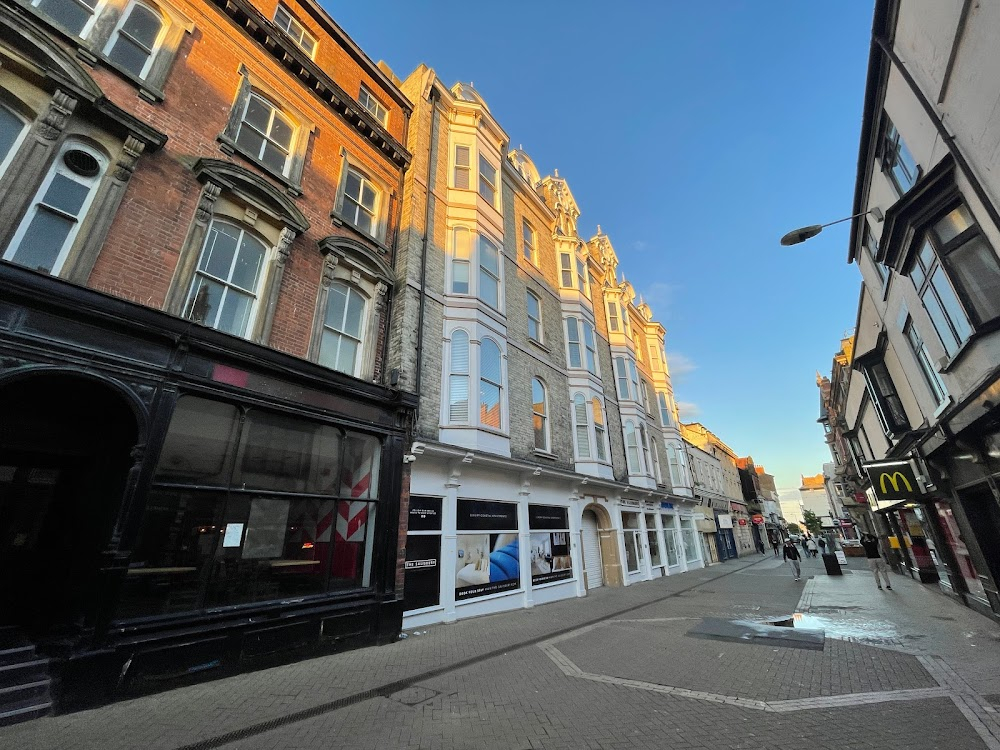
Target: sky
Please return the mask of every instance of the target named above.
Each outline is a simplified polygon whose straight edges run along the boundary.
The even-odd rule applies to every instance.
[[[611,3],[588,0],[515,0],[500,5],[457,1],[334,3],[324,0],[327,10],[374,61],[383,60],[403,79],[423,61],[447,83],[472,82],[510,138],[511,147],[523,146],[543,176],[557,170],[568,182],[581,211],[579,234],[587,240],[600,224],[619,256],[620,268],[667,330],[666,349],[682,421],[700,421],[741,456],[749,455],[775,477],[779,490],[797,490],[801,475],[816,475],[831,458],[820,424],[816,371],[828,376],[841,339],[854,329],[861,275],[847,260],[850,221],[830,228],[801,246],[782,248],[778,238],[793,228],[840,219],[851,214],[873,6],[872,0],[621,0]]]

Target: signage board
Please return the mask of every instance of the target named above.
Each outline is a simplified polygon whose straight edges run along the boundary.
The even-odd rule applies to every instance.
[[[733,529],[733,520],[731,515],[727,514],[719,514],[717,517],[717,522],[718,528],[724,528]]]
[[[839,564],[843,565],[847,565],[846,555],[843,550],[835,550],[835,554]]]
[[[753,523],[758,525],[762,525],[766,522],[763,516],[759,514],[755,514],[752,519]]]
[[[869,464],[865,465],[874,492],[878,501],[883,502],[894,502],[913,499],[923,494],[922,488],[918,483],[914,469],[910,462],[904,461],[895,461]]]
[[[739,518],[738,521],[739,526],[747,526],[747,519],[743,518]]]

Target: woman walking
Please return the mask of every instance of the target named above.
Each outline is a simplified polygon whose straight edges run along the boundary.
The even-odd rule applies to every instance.
[[[791,562],[795,581],[799,581],[801,572],[800,567],[800,555],[794,543],[789,539],[787,539],[783,548],[783,560]]]

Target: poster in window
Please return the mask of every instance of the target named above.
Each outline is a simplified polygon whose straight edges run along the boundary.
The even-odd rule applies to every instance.
[[[408,531],[441,531],[442,499],[433,497],[413,496],[409,500]]]
[[[529,505],[528,509],[529,521],[529,527],[532,531],[539,530],[565,530],[569,529],[568,516],[568,509],[561,506]]]
[[[530,534],[530,550],[532,585],[536,585],[573,578],[572,561],[569,548],[569,535],[568,531],[548,532],[534,532]]]
[[[242,557],[246,559],[281,558],[285,542],[289,504],[287,500],[272,498],[254,498],[251,502],[249,517],[245,534]]]
[[[440,535],[409,535],[406,542],[406,557],[404,565],[404,609],[408,611],[438,605],[440,601],[440,557],[441,539]]]
[[[457,551],[455,588],[456,600],[460,601],[518,589],[520,585],[520,563],[518,534],[514,533],[500,534],[459,534],[457,538]]]
[[[457,501],[457,530],[462,531],[510,531],[518,528],[517,517],[517,505],[513,503],[486,501],[460,498]]]

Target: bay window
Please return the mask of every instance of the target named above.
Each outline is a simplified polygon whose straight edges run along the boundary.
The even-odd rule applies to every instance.
[[[573,407],[576,455],[578,459],[589,459],[591,456],[589,430],[589,423],[587,413],[587,408],[585,396],[581,393],[577,393],[573,399]]]

